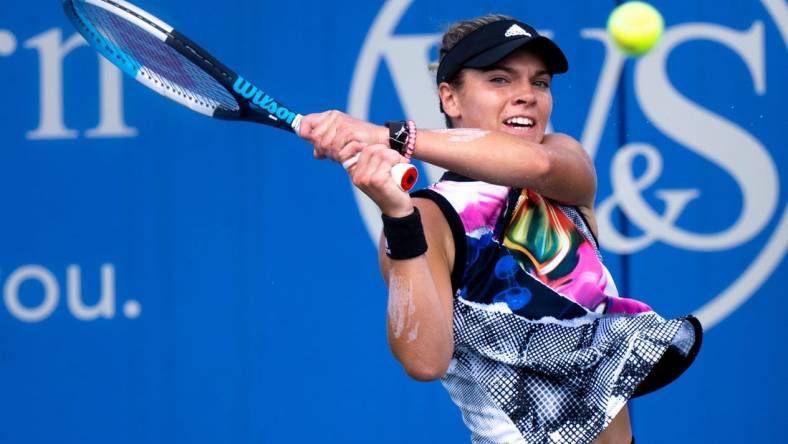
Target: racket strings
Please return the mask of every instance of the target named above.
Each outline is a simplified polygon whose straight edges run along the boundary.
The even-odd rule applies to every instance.
[[[125,53],[140,74],[169,93],[208,108],[222,108],[230,110],[239,110],[238,103],[221,84],[185,57],[154,36],[130,22],[102,8],[80,2],[82,15],[95,27],[98,32],[120,51]]]

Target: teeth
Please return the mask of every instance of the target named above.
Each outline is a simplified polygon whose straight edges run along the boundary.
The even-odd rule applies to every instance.
[[[525,117],[514,117],[509,119],[504,123],[511,125],[528,126],[530,126],[529,127],[534,125],[534,121],[532,119]]]

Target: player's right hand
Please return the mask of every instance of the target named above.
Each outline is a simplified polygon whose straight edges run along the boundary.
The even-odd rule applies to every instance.
[[[304,116],[301,121],[299,135],[314,146],[314,156],[319,159],[329,158],[340,163],[355,155],[363,146],[380,143],[386,143],[388,139],[388,130],[384,127],[354,118],[339,111],[333,110],[327,112],[311,114]]]

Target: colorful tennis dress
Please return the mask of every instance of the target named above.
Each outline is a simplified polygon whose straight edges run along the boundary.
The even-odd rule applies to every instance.
[[[620,297],[610,275],[601,260],[597,243],[577,209],[560,205],[528,190],[488,184],[447,172],[441,181],[413,195],[430,199],[440,207],[452,230],[456,249],[452,283],[455,292],[454,307],[455,352],[449,368],[442,380],[472,433],[473,443],[590,443],[610,422],[630,398],[658,389],[678,377],[693,362],[703,337],[700,323],[693,317],[665,320],[640,301]]]

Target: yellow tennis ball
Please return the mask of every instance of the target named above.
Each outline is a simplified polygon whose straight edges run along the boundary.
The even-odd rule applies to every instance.
[[[654,47],[662,35],[664,27],[664,21],[659,11],[647,3],[638,1],[630,1],[615,8],[608,19],[607,26],[608,31],[613,39],[623,52],[633,56],[638,56],[644,54]]]

